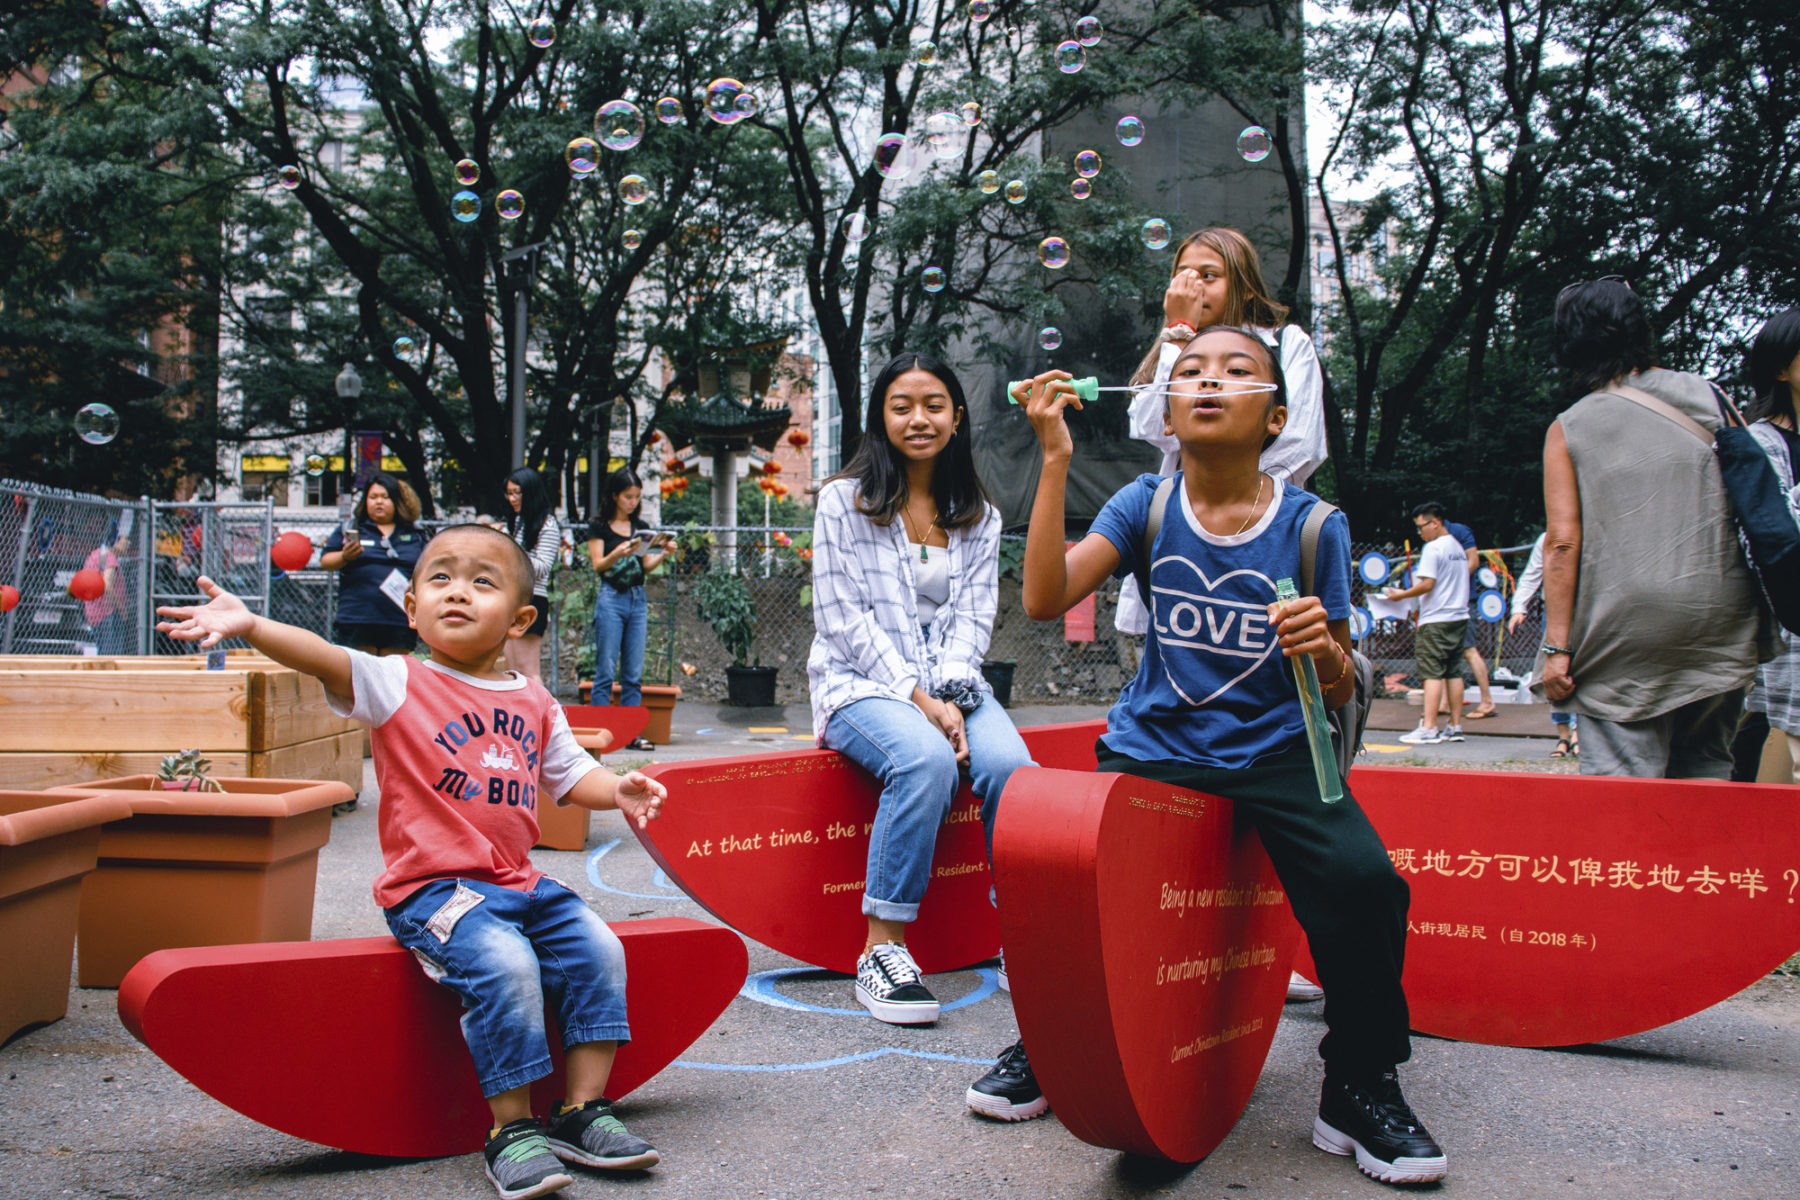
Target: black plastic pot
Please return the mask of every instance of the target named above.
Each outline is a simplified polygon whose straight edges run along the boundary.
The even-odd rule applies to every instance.
[[[1013,659],[1003,661],[983,661],[980,668],[984,678],[992,688],[996,699],[1004,709],[1010,706],[1011,694],[1016,663]]]
[[[732,665],[726,667],[727,685],[727,703],[734,706],[749,707],[773,707],[776,701],[777,668],[757,666],[753,667]]]

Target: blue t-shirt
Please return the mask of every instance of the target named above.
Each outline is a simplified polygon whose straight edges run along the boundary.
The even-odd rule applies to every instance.
[[[1285,483],[1257,524],[1239,536],[1218,536],[1202,529],[1185,500],[1180,473],[1153,548],[1151,572],[1151,628],[1139,670],[1109,713],[1104,743],[1109,750],[1138,760],[1237,769],[1305,744],[1305,726],[1295,682],[1266,614],[1278,580],[1288,578],[1300,587],[1300,529],[1317,497]],[[1103,508],[1090,527],[1113,543],[1121,557],[1117,575],[1130,588],[1158,476],[1146,473],[1119,491]],[[1334,513],[1323,525],[1315,559],[1315,587],[1330,619],[1347,619],[1351,611],[1349,529],[1343,513]]]
[[[357,526],[362,553],[341,567],[335,623],[407,626],[406,612],[381,591],[381,583],[395,570],[408,580],[427,540],[423,532],[410,525],[397,524],[391,536],[384,536],[374,522],[364,521]],[[328,536],[321,552],[342,551],[344,538],[340,527]]]
[[[1460,523],[1445,521],[1445,530],[1466,550],[1478,549],[1476,539],[1470,527]]]

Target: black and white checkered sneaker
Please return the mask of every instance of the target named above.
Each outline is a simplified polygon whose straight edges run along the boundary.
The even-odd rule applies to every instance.
[[[905,1025],[933,1023],[939,1018],[940,1003],[923,984],[920,971],[907,949],[898,943],[883,943],[870,948],[858,962],[855,992],[857,1000],[876,1018],[888,1023]]]

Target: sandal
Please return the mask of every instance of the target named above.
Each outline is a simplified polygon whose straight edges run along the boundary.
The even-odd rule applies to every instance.
[[[1496,706],[1492,703],[1465,712],[1464,717],[1468,720],[1475,720],[1493,716],[1496,712]]]
[[[1558,739],[1555,747],[1548,756],[1552,759],[1563,759],[1571,756],[1571,742],[1566,736]]]
[[[655,744],[643,736],[639,736],[627,744],[625,748],[636,751],[645,752],[655,751]]]

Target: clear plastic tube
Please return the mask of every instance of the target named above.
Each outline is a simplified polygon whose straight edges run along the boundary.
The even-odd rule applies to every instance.
[[[1309,745],[1322,802],[1329,804],[1342,799],[1342,783],[1338,773],[1336,757],[1332,742],[1327,711],[1311,654],[1299,654],[1290,660],[1295,673],[1299,697],[1306,726]],[[1288,603],[1300,597],[1291,579],[1283,578],[1276,583],[1276,598],[1279,603]]]

